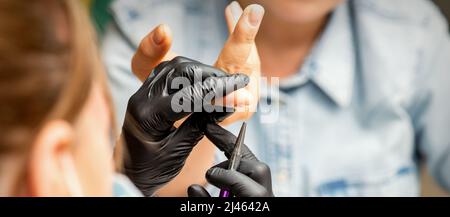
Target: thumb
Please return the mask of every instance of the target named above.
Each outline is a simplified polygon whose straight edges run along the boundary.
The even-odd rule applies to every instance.
[[[216,63],[216,67],[223,69],[225,71],[232,73],[238,72],[251,73],[252,67],[259,66],[259,59],[255,60],[250,58],[255,54],[251,54],[255,52],[255,38],[258,32],[264,13],[264,8],[256,3],[245,8],[243,12],[223,49]],[[233,26],[231,25],[229,20],[229,27]]]
[[[155,67],[161,62],[170,59],[175,56],[169,52],[172,42],[172,34],[170,29],[166,24],[161,24],[154,29],[142,40],[132,60],[132,65],[131,65],[133,73],[143,82],[150,74],[154,67]]]

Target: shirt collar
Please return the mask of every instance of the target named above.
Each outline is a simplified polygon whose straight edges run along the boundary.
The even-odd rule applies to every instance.
[[[319,42],[313,50],[311,57],[308,61],[308,69],[311,80],[339,106],[344,107],[348,106],[351,102],[353,91],[353,86],[355,70],[355,57],[353,39],[350,18],[348,10],[347,3],[339,5],[333,13],[331,18]]]

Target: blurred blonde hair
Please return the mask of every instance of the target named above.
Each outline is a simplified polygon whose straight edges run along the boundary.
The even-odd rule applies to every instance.
[[[22,171],[16,174],[14,180],[23,180],[25,174],[23,166],[26,165],[27,154],[34,138],[41,128],[48,120],[63,119],[73,124],[84,105],[95,81],[100,83],[104,88],[105,96],[111,105],[111,99],[107,87],[104,69],[101,63],[97,49],[96,38],[85,9],[78,0],[35,0],[31,1],[11,0],[0,0],[0,145],[0,166],[0,177],[7,175],[2,170],[11,170],[3,160],[12,157],[21,159]],[[111,119],[113,113],[111,108]],[[0,178],[0,186],[2,182]]]

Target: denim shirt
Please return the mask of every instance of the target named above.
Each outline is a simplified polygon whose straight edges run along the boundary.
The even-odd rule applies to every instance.
[[[345,1],[335,9],[325,29],[305,62],[295,75],[280,81],[278,94],[268,94],[276,88],[262,83],[260,101],[257,112],[248,122],[246,143],[262,162],[266,162],[272,170],[274,192],[276,196],[419,196],[418,161],[425,160],[433,177],[445,189],[450,190],[450,39],[445,19],[429,0],[360,0],[354,2],[354,15],[349,8],[350,1]],[[174,32],[173,50],[179,54],[193,58],[208,64],[214,63],[227,37],[227,32],[223,12],[228,0],[116,0],[111,8],[116,21],[108,30],[103,41],[103,56],[107,67],[114,100],[121,124],[128,99],[141,85],[131,72],[130,60],[141,39],[159,23],[167,23]],[[228,127],[232,132],[237,133],[240,122]],[[223,154],[217,153],[217,161],[224,160]],[[267,117],[275,117],[269,122]]]

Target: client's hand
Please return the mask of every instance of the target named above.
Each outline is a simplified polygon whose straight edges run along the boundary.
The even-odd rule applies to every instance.
[[[216,187],[221,188],[230,189],[232,194],[239,197],[273,197],[272,189],[270,168],[265,164],[257,160],[253,153],[249,150],[247,146],[243,145],[241,148],[242,157],[237,171],[227,170],[229,161],[225,161],[213,167],[207,171],[206,176],[207,181]],[[220,150],[224,152],[228,159],[233,151],[236,140],[235,136],[215,123],[207,123],[205,130],[205,134]],[[210,196],[206,189],[200,185],[191,185],[188,189],[188,195],[191,197],[210,197]]]
[[[214,108],[208,100],[219,98],[247,85],[249,80],[245,74],[228,74],[220,70],[183,57],[178,57],[168,62],[163,62],[154,70],[154,74],[145,81],[142,86],[129,100],[122,133],[128,152],[124,164],[125,172],[137,187],[147,196],[154,194],[157,189],[171,180],[179,173],[192,149],[204,135],[204,124],[208,121],[216,122],[222,120],[227,113],[218,113],[214,115],[206,115],[199,113],[192,113],[193,109],[201,109],[196,111],[202,111]],[[189,116],[178,129],[173,127],[174,122]],[[185,104],[189,107],[175,107]]]
[[[226,119],[223,123],[228,124],[232,123],[238,120],[247,119],[252,115],[256,108],[259,97],[258,96],[260,72],[260,62],[255,43],[255,39],[264,14],[264,9],[258,5],[250,5],[243,11],[237,2],[232,2],[225,10],[226,19],[230,35],[214,66],[226,72],[233,73],[242,73],[250,76],[250,82],[248,86],[229,95],[215,104],[222,105],[242,104],[250,99],[250,101],[237,112]],[[173,37],[170,28],[166,25],[160,25],[147,35],[141,42],[132,60],[132,72],[143,82],[150,74],[155,66],[163,61],[172,59],[176,54],[170,52]]]
[[[246,107],[242,108],[223,121],[224,125],[232,123],[236,121],[250,118],[256,110],[257,105],[259,98],[259,85],[261,74],[261,64],[256,45],[255,40],[257,34],[264,15],[264,7],[255,4],[247,6],[243,11],[237,1],[233,1],[225,10],[225,15],[230,35],[215,64],[216,67],[230,73],[244,73],[250,77],[250,82],[248,86],[229,95],[225,99],[224,105],[246,97],[251,101]]]

